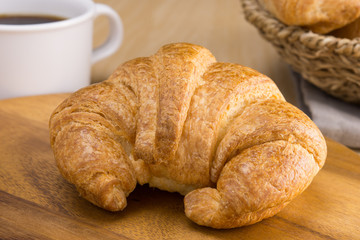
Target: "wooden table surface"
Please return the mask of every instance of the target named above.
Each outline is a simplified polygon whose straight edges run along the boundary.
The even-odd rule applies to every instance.
[[[360,156],[347,148],[330,140],[327,141],[329,153],[325,166],[316,177],[308,189],[276,216],[251,226],[228,230],[217,230],[199,226],[187,219],[184,213],[183,198],[180,194],[164,192],[144,186],[138,187],[128,198],[128,206],[123,212],[113,213],[101,209],[80,198],[75,188],[64,180],[57,169],[49,142],[48,119],[51,112],[68,94],[53,95],[19,98],[0,101],[0,239],[202,239],[360,239]]]

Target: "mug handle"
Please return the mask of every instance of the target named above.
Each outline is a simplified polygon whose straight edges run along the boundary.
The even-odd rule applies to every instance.
[[[95,6],[95,13],[94,18],[100,15],[104,15],[108,17],[110,26],[109,36],[108,36],[106,42],[101,45],[93,50],[91,61],[93,65],[100,60],[105,58],[112,54],[118,49],[122,42],[123,38],[123,24],[121,19],[119,15],[110,7],[104,4],[96,3]]]

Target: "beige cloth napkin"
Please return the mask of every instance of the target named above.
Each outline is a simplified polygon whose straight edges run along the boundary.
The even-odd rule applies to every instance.
[[[298,107],[302,110],[312,119],[322,132],[324,136],[326,136],[351,148],[360,148],[360,105],[352,104],[344,102],[329,95],[303,79],[299,74],[294,72],[293,76],[294,76],[295,85],[297,89],[297,93]]]

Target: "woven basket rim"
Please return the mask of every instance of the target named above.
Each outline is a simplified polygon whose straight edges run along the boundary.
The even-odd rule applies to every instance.
[[[270,34],[275,37],[284,39],[285,38],[290,40],[288,41],[300,41],[304,47],[314,50],[321,48],[321,49],[328,48],[326,50],[335,54],[339,54],[350,57],[360,58],[360,38],[351,39],[343,38],[338,38],[334,36],[318,34],[299,26],[289,26],[283,23],[262,7],[258,0],[241,0],[243,9],[246,19],[254,25],[261,31]]]

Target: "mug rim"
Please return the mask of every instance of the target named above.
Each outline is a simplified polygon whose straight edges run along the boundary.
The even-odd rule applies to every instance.
[[[85,21],[94,16],[95,9],[95,5],[97,5],[92,1],[94,0],[81,0],[82,2],[87,3],[90,5],[89,9],[83,13],[77,16],[65,19],[60,21],[45,23],[32,24],[20,25],[0,24],[0,32],[30,32],[37,31],[54,30],[64,28],[69,26],[76,25]]]

